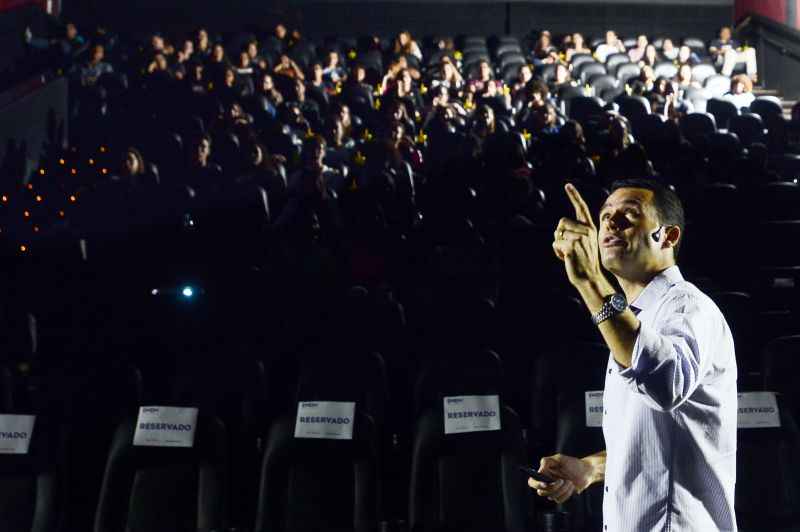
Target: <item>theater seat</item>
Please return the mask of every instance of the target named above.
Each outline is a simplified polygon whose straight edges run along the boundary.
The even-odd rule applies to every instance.
[[[743,146],[748,148],[751,144],[758,143],[763,143],[766,139],[766,131],[763,120],[759,115],[751,113],[742,113],[744,114],[734,116],[730,118],[729,127],[730,131],[737,134]]]
[[[795,416],[782,398],[778,395],[777,402],[781,424],[780,428],[743,428],[738,430],[737,438],[735,508],[740,532],[794,532],[800,529],[800,453],[800,433]]]
[[[28,454],[0,454],[0,532],[56,532],[59,528],[59,520],[64,510],[64,488],[67,483],[63,475],[63,464],[66,457],[58,455],[62,434],[54,420],[43,416],[38,416],[35,423]]]
[[[609,353],[606,344],[569,341],[542,355],[537,362],[535,370],[531,396],[531,450],[537,458],[558,453],[579,457],[586,456],[606,449],[601,427],[587,427],[586,410],[586,392],[604,390],[606,369]],[[569,513],[575,531],[593,531],[602,529],[602,485],[596,485],[562,505],[561,509]]]
[[[416,418],[412,444],[412,457],[409,499],[409,523],[411,531],[526,531],[527,502],[529,495],[525,477],[516,469],[519,464],[525,463],[524,446],[520,421],[515,411],[506,405],[504,376],[502,363],[497,355],[489,351],[472,351],[462,347],[438,360],[432,360],[421,374],[416,387]],[[453,434],[444,434],[443,398],[463,395],[499,395],[501,430]],[[468,511],[472,507],[481,511]]]
[[[716,121],[714,116],[709,113],[690,113],[681,117],[680,122],[681,131],[688,141],[696,147],[700,147],[704,145],[710,135],[716,132]]]
[[[136,418],[130,418],[119,425],[109,451],[104,479],[96,514],[94,532],[208,532],[221,529],[227,525],[229,468],[228,459],[227,430],[219,419],[199,413],[194,448],[141,447],[132,445],[136,426]]]
[[[328,351],[305,357],[300,363],[295,387],[281,415],[267,427],[261,466],[260,486],[255,530],[259,532],[310,532],[318,530],[365,532],[374,530],[382,516],[382,477],[385,443],[386,375],[382,358],[378,355],[359,358],[341,344],[344,357],[331,357]],[[352,440],[295,438],[298,403],[302,401],[346,401],[355,403]]]
[[[761,353],[761,358],[763,381],[762,389],[778,392],[783,398],[784,403],[796,416],[800,414],[800,391],[796,384],[796,368],[800,359],[800,335],[793,335],[774,338],[765,345]]]
[[[670,79],[675,78],[678,73],[678,67],[673,63],[669,61],[661,61],[655,65],[654,72],[655,78],[664,77]]]

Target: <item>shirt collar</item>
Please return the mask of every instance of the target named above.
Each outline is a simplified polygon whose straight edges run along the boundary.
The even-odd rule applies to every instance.
[[[630,305],[637,313],[650,307],[672,286],[678,282],[683,281],[683,277],[677,265],[673,265],[656,275]]]

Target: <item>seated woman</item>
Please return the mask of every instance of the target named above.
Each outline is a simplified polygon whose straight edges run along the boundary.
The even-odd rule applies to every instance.
[[[585,45],[585,40],[582,34],[577,32],[572,34],[571,38],[570,43],[566,50],[566,58],[567,62],[570,62],[575,54],[591,54],[591,49]]]
[[[462,89],[465,83],[464,78],[453,63],[449,56],[443,56],[438,70],[428,84],[433,88],[441,86],[453,91],[458,91]]]
[[[753,86],[751,78],[744,74],[740,74],[731,78],[731,84],[730,91],[723,96],[723,98],[733,103],[740,109],[749,107],[756,98],[752,92]]]
[[[552,37],[549,31],[542,31],[532,51],[534,65],[553,64],[559,60],[558,51],[552,43]]]
[[[476,107],[486,100],[499,98],[507,108],[511,108],[511,102],[510,91],[506,93],[503,81],[495,79],[490,64],[485,60],[481,60],[479,64],[479,70],[476,77],[468,82],[465,101],[465,106],[469,108]]]
[[[394,42],[393,49],[395,55],[410,55],[415,57],[419,60],[422,60],[422,53],[420,48],[416,41],[412,37],[411,32],[407,31],[401,31],[397,36]]]
[[[677,76],[677,81],[680,89],[685,90],[690,88],[701,89],[702,85],[697,81],[692,79],[692,69],[691,65],[687,64],[682,64],[679,69]]]

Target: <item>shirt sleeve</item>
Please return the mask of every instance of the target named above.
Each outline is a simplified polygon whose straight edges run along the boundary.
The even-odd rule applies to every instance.
[[[676,295],[664,302],[651,324],[642,323],[634,346],[631,366],[620,371],[619,375],[632,390],[641,395],[647,405],[656,410],[668,412],[679,408],[695,391],[712,362],[713,346],[721,339],[717,339],[721,314],[712,306],[704,305],[698,297],[685,293]]]

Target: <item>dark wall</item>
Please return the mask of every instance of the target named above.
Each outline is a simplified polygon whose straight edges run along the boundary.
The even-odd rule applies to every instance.
[[[334,1],[284,0],[265,2],[250,0],[139,0],[127,3],[97,0],[67,0],[63,6],[68,15],[93,23],[99,22],[116,28],[146,31],[157,28],[186,29],[201,25],[209,25],[221,31],[240,29],[245,26],[267,28],[280,20],[299,27],[310,35],[377,33],[390,36],[405,27],[418,35],[449,33],[491,34],[504,33],[507,28],[513,33],[524,34],[534,29],[546,28],[557,32],[579,30],[589,33],[600,33],[610,26],[625,34],[650,33],[688,34],[711,37],[716,27],[733,21],[733,4],[731,0],[683,1],[681,6],[675,0],[661,1],[631,0],[636,3],[604,2],[482,2],[471,0],[416,1],[412,0],[341,2]]]
[[[336,28],[341,28],[340,33],[359,33],[372,26],[377,34],[392,34],[404,26],[419,35],[437,34],[443,32],[485,34],[504,33],[507,29],[514,34],[526,34],[534,30],[547,29],[558,33],[578,30],[588,34],[601,34],[612,27],[625,36],[640,33],[656,34],[695,35],[711,39],[717,26],[732,22],[733,6],[702,6],[688,7],[655,3],[625,5],[561,3],[495,3],[491,4],[465,3],[461,4],[424,2],[344,3],[325,3],[307,5],[300,13],[302,24],[308,34],[322,35],[334,32]]]

